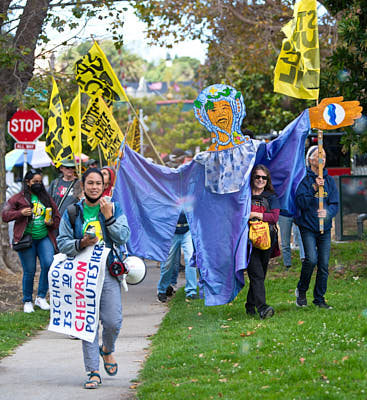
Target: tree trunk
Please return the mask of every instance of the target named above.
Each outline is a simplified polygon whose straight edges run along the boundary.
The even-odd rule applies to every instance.
[[[7,111],[11,108],[13,108],[16,101],[16,96],[24,93],[33,74],[36,44],[42,29],[48,11],[50,0],[27,0],[20,18],[16,33],[14,37],[8,36],[0,43],[3,50],[11,48],[12,52],[4,54],[13,54],[13,64],[9,60],[0,67],[0,205],[3,206],[6,199],[6,175],[5,166],[7,123]],[[9,261],[9,242],[7,224],[1,222],[0,229],[0,269],[17,269],[17,264]],[[0,0],[0,11],[6,12],[9,5],[9,0]]]
[[[12,268],[8,258],[8,252],[10,248],[9,244],[8,231],[8,225],[1,220],[0,229],[0,269],[7,272],[11,272]],[[0,171],[5,171],[6,140],[5,140],[7,109],[5,105],[0,104]],[[6,193],[6,181],[5,172],[0,175],[0,204],[3,205],[5,201]]]

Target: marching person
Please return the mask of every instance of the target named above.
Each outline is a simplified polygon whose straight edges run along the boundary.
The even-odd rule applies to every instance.
[[[191,300],[195,300],[200,298],[197,292],[197,274],[196,267],[191,267],[190,263],[194,250],[192,239],[185,213],[181,211],[176,227],[175,233],[173,237],[170,250],[166,262],[162,262],[160,265],[161,273],[157,288],[157,300],[163,303],[167,302],[167,296],[172,296],[174,292],[174,288],[171,286],[172,280],[172,276],[179,266],[179,262],[182,248],[184,254],[185,266],[185,280],[186,278],[185,291],[186,299]]]
[[[332,307],[327,304],[324,297],[327,289],[328,271],[328,267],[330,251],[332,219],[337,213],[339,204],[337,188],[333,178],[329,176],[325,168],[326,154],[323,149],[322,154],[323,178],[318,176],[319,161],[318,148],[316,145],[309,148],[306,157],[307,174],[303,179],[297,188],[295,202],[299,212],[295,220],[296,224],[299,226],[305,253],[305,258],[303,262],[299,281],[296,290],[296,305],[300,307],[307,306],[307,300],[306,295],[315,266],[317,265],[317,271],[315,284],[313,294],[314,299],[313,303],[320,308],[331,309]],[[320,185],[324,188],[323,209],[319,209],[319,189]],[[324,218],[324,230],[322,234],[320,231],[319,222],[320,218]]]
[[[126,218],[121,209],[119,203],[112,203],[102,195],[104,188],[103,176],[100,170],[93,168],[89,168],[82,177],[82,186],[85,198],[76,204],[68,207],[61,220],[57,241],[60,252],[72,257],[83,251],[86,247],[95,245],[99,240],[103,240],[110,249],[114,245],[118,247],[125,244],[129,238],[130,232]],[[115,343],[121,328],[122,318],[121,285],[118,279],[110,274],[108,267],[113,261],[113,255],[111,250],[107,260],[105,276],[100,301],[100,317],[103,328],[102,337],[102,345],[99,347],[99,336],[98,329],[93,343],[82,340],[85,368],[88,374],[88,379],[84,384],[84,389],[93,389],[98,388],[102,381],[99,371],[99,355],[102,356],[106,373],[111,376],[117,375],[118,365],[112,353],[115,351]],[[89,232],[89,226],[94,227],[95,233],[94,237]],[[70,213],[73,208],[74,214]]]
[[[113,168],[107,166],[103,166],[105,167],[102,167],[101,172],[103,174],[104,180],[104,187],[103,196],[107,196],[111,197],[112,195],[114,182],[115,180],[115,172]]]
[[[56,204],[59,210],[61,217],[68,206],[68,205],[76,203],[78,200],[78,196],[80,187],[80,183],[76,176],[75,163],[71,160],[63,160],[59,169],[62,175],[62,176],[52,181],[48,190],[50,195]]]
[[[245,306],[247,315],[256,315],[255,306],[262,320],[274,316],[274,309],[266,303],[265,280],[269,261],[272,255],[279,255],[276,224],[279,218],[280,206],[273,187],[269,170],[263,165],[259,164],[252,170],[250,183],[252,195],[251,202],[251,210],[249,220],[254,219],[261,220],[268,223],[270,232],[271,245],[269,249],[263,250],[252,246],[250,260],[248,264],[247,271],[250,283]]]
[[[4,222],[15,221],[13,239],[13,248],[17,251],[22,265],[23,273],[22,288],[23,286],[23,294],[24,312],[29,313],[34,312],[33,302],[32,302],[34,279],[36,271],[36,263],[37,257],[39,258],[41,270],[39,281],[38,290],[34,305],[44,310],[49,310],[50,307],[46,300],[46,296],[48,289],[48,272],[53,260],[53,257],[56,251],[56,233],[60,220],[60,215],[56,205],[45,189],[42,180],[42,175],[39,170],[31,169],[24,177],[22,190],[10,198],[5,205],[1,215]],[[23,245],[23,249],[16,250],[20,243],[28,235],[29,240],[28,244]]]
[[[283,259],[283,263],[287,271],[291,268],[291,236],[293,230],[293,239],[294,243],[298,246],[299,252],[299,256],[302,263],[304,259],[304,250],[303,245],[298,226],[294,224],[294,218],[288,214],[288,212],[281,209],[278,222],[280,230],[281,238],[281,247]]]

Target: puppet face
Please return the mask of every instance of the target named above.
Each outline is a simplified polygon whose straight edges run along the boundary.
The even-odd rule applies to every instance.
[[[231,130],[233,119],[233,114],[232,109],[229,103],[224,100],[213,103],[213,109],[209,109],[207,113],[210,121],[216,126],[220,128],[229,133],[231,132]]]
[[[194,104],[194,109],[195,115],[199,122],[206,127],[211,134],[212,144],[208,151],[223,150],[244,143],[245,139],[241,132],[241,127],[242,121],[246,113],[242,94],[231,86],[219,84],[215,84],[204,89],[199,95]]]

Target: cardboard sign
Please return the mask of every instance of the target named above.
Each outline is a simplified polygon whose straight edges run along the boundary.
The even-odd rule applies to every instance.
[[[93,342],[94,340],[99,321],[99,304],[104,280],[106,260],[110,249],[105,247],[104,243],[88,247],[75,257],[68,257],[64,254],[60,253],[54,256],[54,260],[50,268],[48,276],[49,280],[50,302],[50,323],[48,329],[55,332],[71,335],[89,342]]]

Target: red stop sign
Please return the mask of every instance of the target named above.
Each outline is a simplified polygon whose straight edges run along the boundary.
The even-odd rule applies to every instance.
[[[21,142],[33,142],[44,133],[44,118],[34,109],[30,110],[18,110],[8,122],[8,132],[16,141]]]

